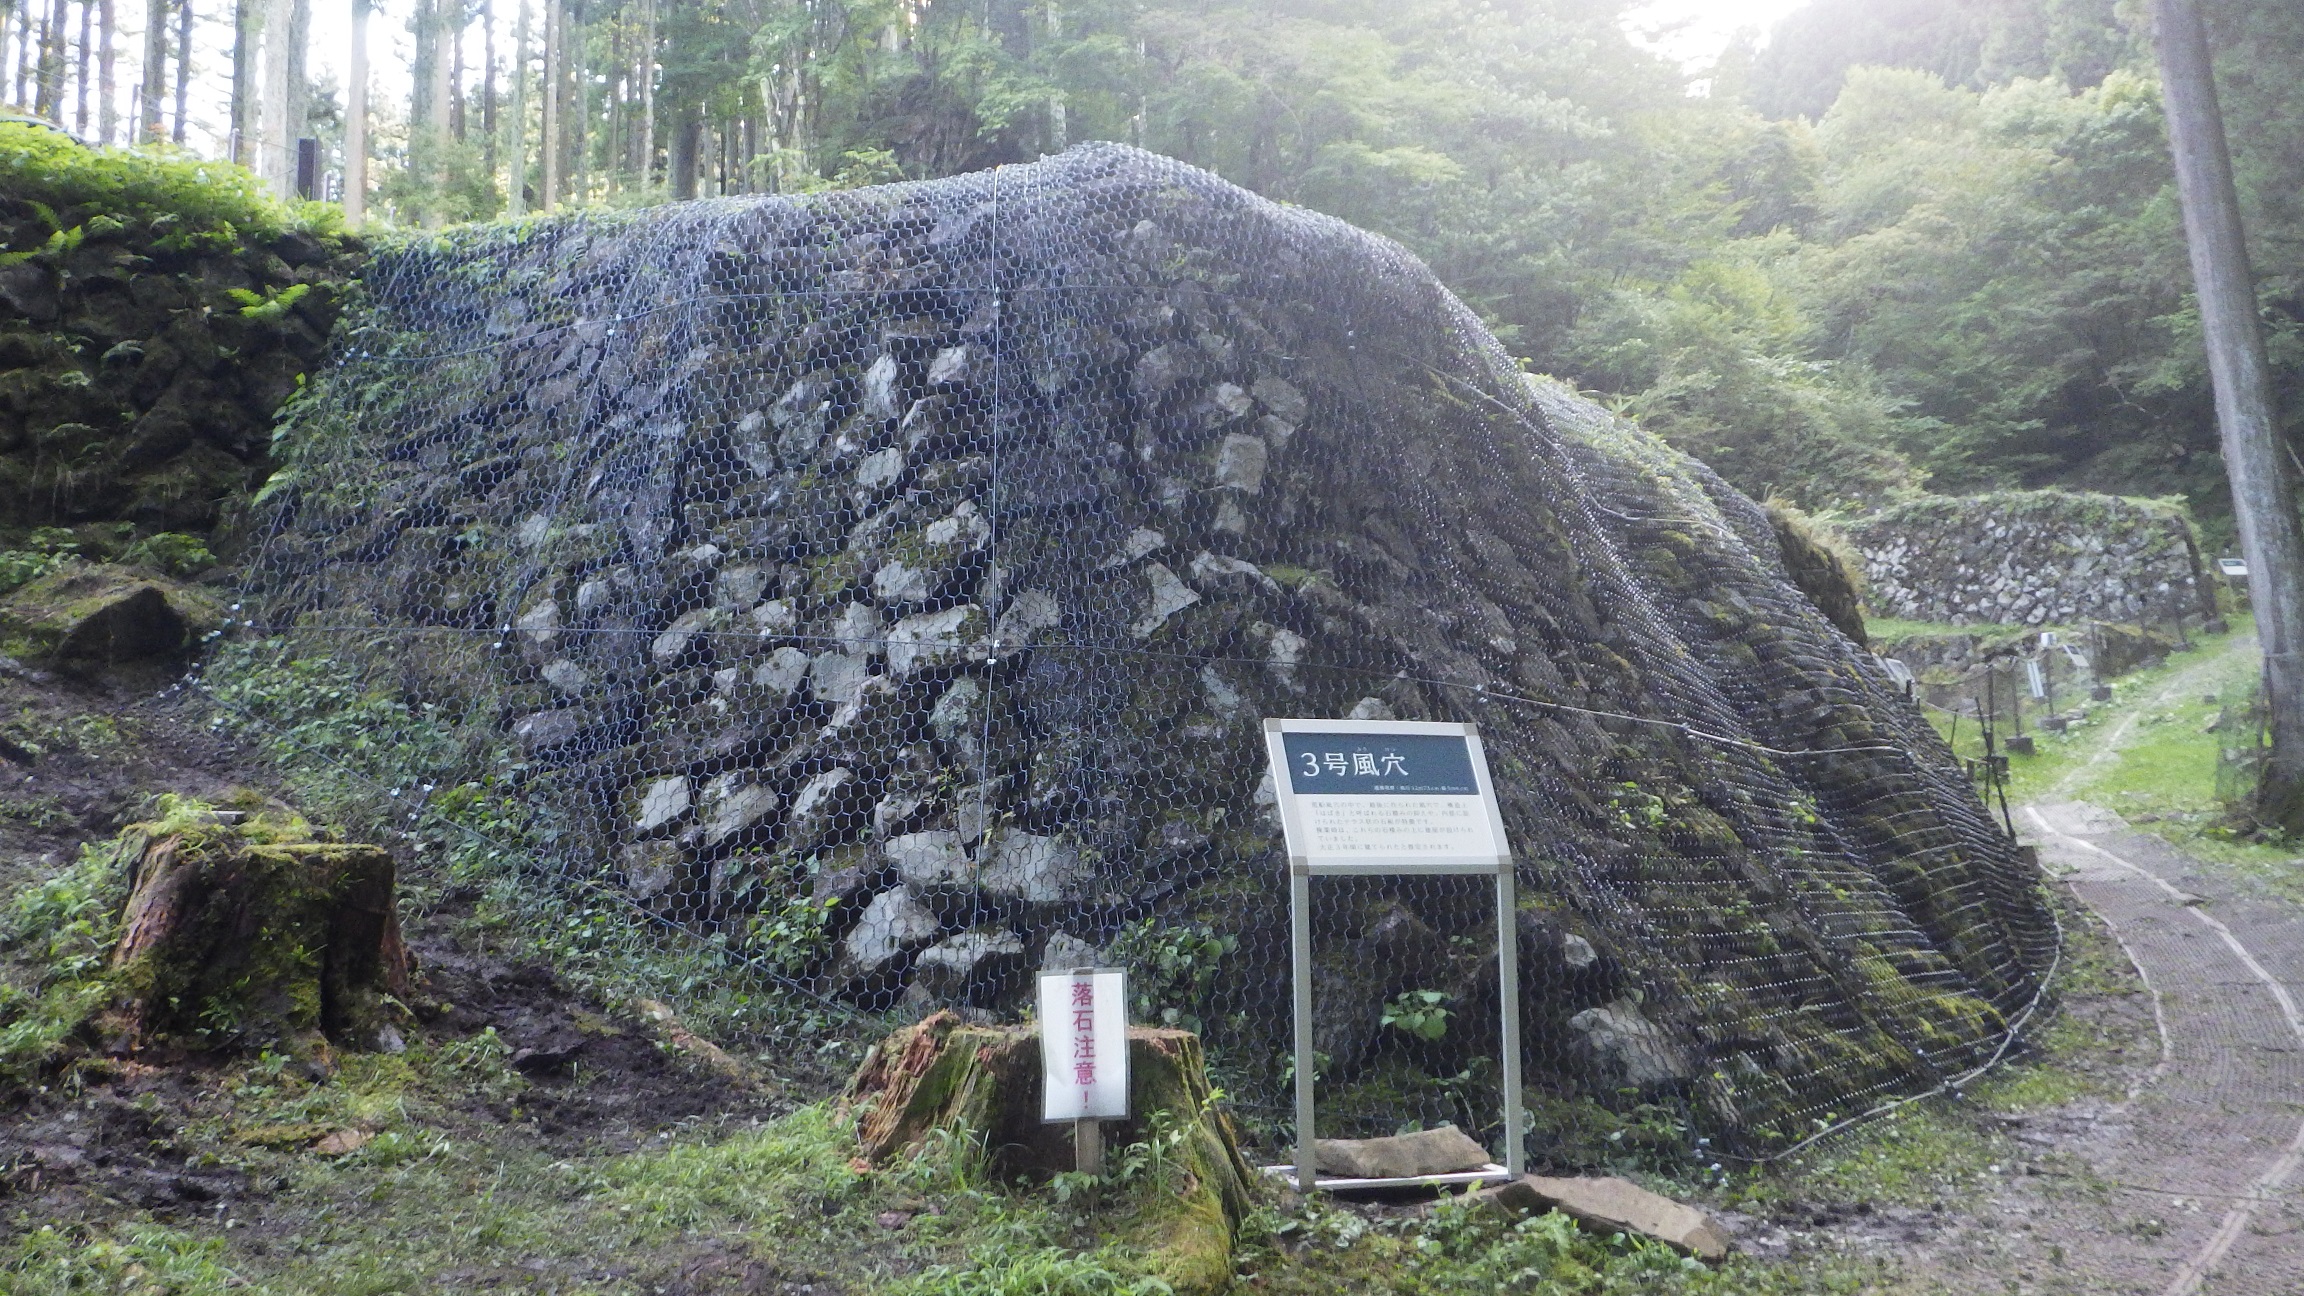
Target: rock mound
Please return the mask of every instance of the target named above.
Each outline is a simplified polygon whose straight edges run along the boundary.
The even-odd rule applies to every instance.
[[[1531,1103],[1684,1103],[1700,1128],[1762,1142],[1979,1063],[2032,997],[2051,942],[2034,872],[1994,830],[1944,748],[1874,665],[1788,584],[1768,518],[1712,474],[1561,387],[1524,378],[1469,313],[1398,246],[1133,149],[1093,144],[1027,167],[806,199],[734,200],[453,233],[381,256],[339,364],[296,411],[260,580],[272,627],[468,721],[475,751],[506,752],[558,864],[849,1000],[1015,1006],[1026,970],[1086,953],[1132,963],[1147,1016],[1204,1030],[1226,1088],[1250,1106],[1276,1098],[1288,1023],[1285,884],[1258,729],[1264,715],[1463,718],[1482,724],[1521,859]],[[1321,1045],[1340,1123],[1460,1118],[1486,1087],[1442,1084],[1494,1048],[1491,921],[1479,888],[1429,880],[1320,886]],[[1387,1028],[1385,1006],[1405,991],[1436,991],[1445,1030]]]

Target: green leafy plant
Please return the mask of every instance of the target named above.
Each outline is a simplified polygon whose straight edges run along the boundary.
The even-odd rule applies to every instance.
[[[1408,990],[1395,998],[1383,1009],[1382,1024],[1422,1040],[1437,1041],[1447,1033],[1450,1010],[1446,1005],[1448,997],[1442,992],[1429,990]]]
[[[1112,956],[1132,969],[1133,1011],[1137,1019],[1204,1033],[1207,1023],[1203,1020],[1223,960],[1238,950],[1238,938],[1201,923],[1162,928],[1147,921],[1128,928],[1114,943]]]
[[[264,323],[277,323],[310,291],[310,284],[297,283],[261,294],[250,290],[237,288],[228,289],[228,296],[241,304],[240,314],[249,319]]]

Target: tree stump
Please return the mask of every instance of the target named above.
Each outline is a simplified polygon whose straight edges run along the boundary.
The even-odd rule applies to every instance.
[[[203,1048],[280,1046],[307,1053],[325,1039],[353,1049],[392,1046],[387,996],[406,999],[413,969],[396,917],[394,862],[379,846],[317,842],[295,816],[194,811],[130,829],[120,839],[121,858],[134,860],[130,894],[110,971],[118,995],[103,1024],[113,1052],[130,1052],[164,1042]]]
[[[890,1035],[869,1053],[841,1100],[868,1162],[886,1163],[943,1129],[980,1143],[995,1174],[1041,1181],[1074,1165],[1070,1123],[1042,1123],[1040,1036],[1032,1027],[970,1025],[948,1010]],[[1221,1291],[1232,1281],[1232,1246],[1241,1223],[1253,1206],[1256,1179],[1240,1152],[1230,1120],[1214,1106],[1200,1041],[1187,1031],[1136,1027],[1129,1031],[1132,1119],[1105,1123],[1109,1161],[1151,1161],[1155,1144],[1167,1170],[1116,1208],[1118,1232],[1146,1254],[1151,1271],[1180,1293]]]

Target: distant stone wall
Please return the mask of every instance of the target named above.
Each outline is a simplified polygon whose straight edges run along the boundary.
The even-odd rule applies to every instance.
[[[2061,624],[2090,619],[2133,623],[2212,615],[2215,609],[2190,522],[2180,505],[2086,493],[2038,491],[1915,500],[1840,528],[1863,561],[1870,612],[1878,617],[1960,624]]]

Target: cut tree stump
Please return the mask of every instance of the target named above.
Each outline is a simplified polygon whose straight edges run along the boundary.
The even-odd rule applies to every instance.
[[[890,1035],[869,1053],[840,1102],[855,1126],[864,1160],[881,1165],[921,1145],[941,1130],[981,1145],[995,1175],[1040,1181],[1074,1166],[1070,1122],[1043,1124],[1039,1036],[1031,1027],[969,1024],[947,1010]],[[1129,1031],[1132,1119],[1104,1123],[1107,1164],[1125,1164],[1132,1153],[1145,1162],[1156,1145],[1170,1169],[1158,1181],[1114,1204],[1116,1232],[1145,1252],[1151,1272],[1181,1293],[1222,1291],[1233,1280],[1232,1250],[1237,1231],[1254,1204],[1254,1180],[1228,1118],[1215,1107],[1199,1039],[1187,1031],[1136,1027]]]
[[[160,823],[133,826],[118,839],[122,860],[133,861],[130,893],[110,971],[118,995],[101,1024],[114,1053],[126,1053],[164,1043],[201,1048],[278,1047],[305,1054],[327,1041],[356,1050],[391,1046],[389,997],[407,999],[413,967],[396,919],[394,860],[379,846],[314,841],[305,822],[290,814],[179,811]]]

